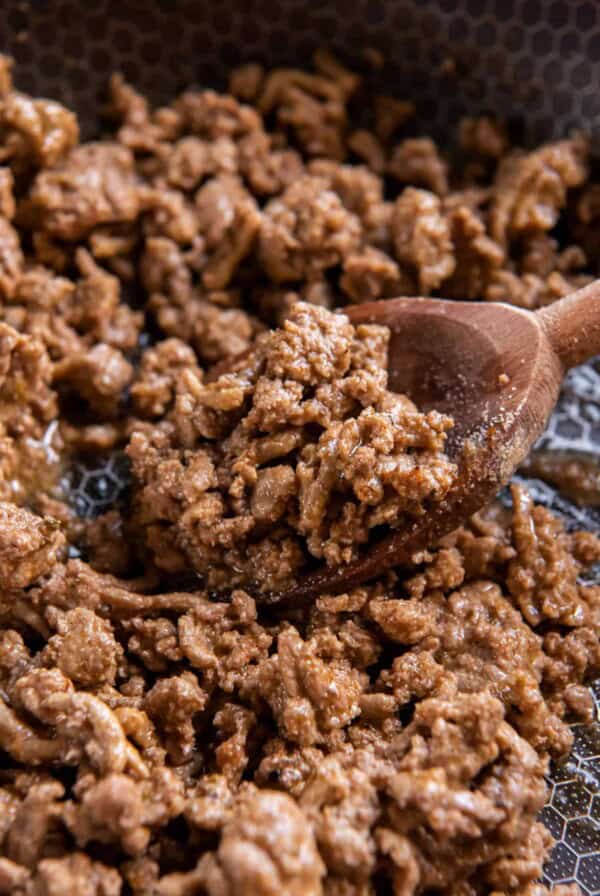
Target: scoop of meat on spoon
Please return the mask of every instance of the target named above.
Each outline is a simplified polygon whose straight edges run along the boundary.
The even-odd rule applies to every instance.
[[[406,564],[416,552],[430,546],[491,500],[522,462],[545,427],[556,402],[564,372],[600,352],[600,279],[550,306],[534,312],[498,303],[476,303],[423,299],[392,299],[345,308],[351,322],[386,325],[391,331],[389,354],[389,388],[406,394],[424,411],[435,409],[454,418],[446,450],[459,469],[455,484],[441,501],[407,527],[393,531],[371,544],[355,562],[336,568],[322,567],[304,578],[289,591],[265,598],[268,603],[298,604],[324,593],[337,592],[364,582],[392,566]]]

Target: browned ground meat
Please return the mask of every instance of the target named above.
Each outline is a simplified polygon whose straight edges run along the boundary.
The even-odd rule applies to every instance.
[[[444,439],[452,421],[435,412],[421,414],[407,398],[387,391],[387,329],[374,326],[353,327],[344,315],[299,302],[294,305],[282,328],[261,336],[238,365],[206,385],[189,367],[180,376],[173,410],[154,431],[145,426],[134,432],[128,450],[138,484],[133,524],[145,531],[156,565],[173,571],[178,551],[182,571],[191,565],[211,588],[230,588],[233,584],[268,590],[279,589],[306,565],[307,554],[335,565],[350,562],[376,526],[398,527],[426,512],[428,502],[442,499],[454,480],[455,468],[443,453]]]
[[[230,602],[215,601],[198,592],[160,592],[150,583],[126,581],[94,571],[84,563],[48,556],[35,587],[14,587],[0,607],[4,624],[0,644],[0,748],[31,772],[3,771],[0,796],[7,808],[0,837],[7,864],[2,873],[17,880],[41,873],[50,861],[71,858],[70,835],[80,850],[97,843],[105,844],[104,856],[138,893],[186,893],[193,885],[214,893],[283,893],[363,892],[375,870],[389,882],[410,879],[411,892],[472,881],[477,889],[521,892],[537,875],[551,840],[534,818],[544,802],[547,755],[564,755],[571,741],[566,718],[590,712],[584,682],[600,671],[596,618],[600,589],[580,583],[580,571],[600,557],[600,542],[588,534],[565,535],[554,519],[538,511],[530,553],[523,554],[520,532],[528,505],[524,495],[516,490],[514,514],[483,513],[446,539],[401,580],[388,579],[340,596],[324,596],[292,621],[262,621],[255,602],[244,592],[234,591]],[[523,613],[521,589],[511,584],[518,568],[535,577],[538,549],[556,566],[556,585],[583,608],[551,633],[542,622],[539,632]],[[177,818],[185,818],[197,857],[190,871],[167,829]],[[61,766],[74,768],[76,782],[67,793],[53,775]],[[25,639],[30,629],[46,640],[46,647],[28,648]],[[214,847],[201,847],[207,830],[219,836]],[[26,847],[17,832],[34,825]],[[409,706],[415,706],[410,724],[399,721]],[[255,784],[242,783],[250,768]]]
[[[572,720],[589,721],[594,707],[587,684],[600,673],[600,587],[585,582],[585,571],[600,561],[600,539],[588,532],[566,532],[561,521],[514,487],[512,509],[487,508],[402,568],[349,593],[320,595],[313,605],[268,612],[259,597],[293,578],[310,561],[349,562],[380,525],[401,526],[442,496],[456,473],[443,452],[449,420],[387,390],[387,330],[349,325],[342,306],[400,295],[509,301],[529,309],[550,303],[598,274],[600,186],[589,173],[587,141],[579,135],[529,151],[512,145],[506,127],[488,115],[462,121],[455,152],[422,134],[413,104],[384,94],[366,102],[360,78],[322,51],[312,73],[247,65],[231,73],[229,93],[189,89],[167,107],[155,109],[117,74],[109,84],[113,134],[81,145],[75,116],[55,101],[31,98],[12,88],[9,61],[0,60],[0,890],[6,896],[420,896],[547,896],[537,880],[553,840],[539,821],[549,759],[568,755]],[[135,474],[130,500],[92,520],[76,520],[57,484],[73,453],[101,454],[126,449]],[[373,114],[355,123],[355,104]],[[556,896],[575,896],[576,888],[563,886]]]

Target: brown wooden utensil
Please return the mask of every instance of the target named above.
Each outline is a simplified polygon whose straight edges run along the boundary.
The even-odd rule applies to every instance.
[[[433,505],[424,516],[368,546],[360,558],[343,567],[317,569],[288,592],[267,596],[266,603],[298,604],[321,594],[340,591],[355,586],[396,565],[406,564],[415,552],[428,547],[494,498],[529,452],[544,429],[557,400],[562,378],[568,369],[600,353],[600,279],[536,313],[503,304],[424,299],[391,299],[344,309],[353,324],[370,323],[385,325],[391,330],[389,353],[389,389],[408,394],[421,410],[436,409],[453,417],[455,422],[448,439],[447,453],[459,468],[456,483],[442,501]]]

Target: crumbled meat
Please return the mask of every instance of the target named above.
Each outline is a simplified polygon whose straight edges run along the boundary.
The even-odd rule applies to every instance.
[[[203,709],[207,701],[207,696],[199,686],[195,675],[189,671],[171,678],[163,678],[154,685],[145,698],[144,705],[149,716],[166,734],[165,744],[168,752],[174,762],[180,763],[191,757],[194,747],[194,734],[193,721],[194,715]]]
[[[523,251],[519,265],[521,272],[528,273],[548,278],[554,270],[563,273],[572,273],[586,266],[587,260],[585,253],[579,246],[568,246],[560,252],[557,241],[544,232],[535,232],[523,238]]]
[[[580,186],[587,176],[586,158],[588,149],[586,142],[580,136],[573,139],[549,144],[529,154],[511,153],[500,163],[494,184],[492,205],[490,211],[490,231],[492,238],[502,243],[524,232],[551,230],[557,222],[559,213],[566,203],[568,189]]]
[[[103,343],[120,351],[131,351],[137,343],[142,321],[142,313],[133,311],[122,300],[119,281],[97,265],[87,251],[81,249],[76,252],[75,260],[81,276],[76,282],[55,275],[44,267],[37,266],[28,270],[19,278],[14,294],[3,310],[3,318],[15,328],[41,340],[53,361],[68,360],[69,356],[84,354],[97,343]]]
[[[241,896],[249,892],[261,896],[321,896],[324,867],[319,855],[313,835],[301,811],[290,797],[275,791],[248,788],[240,798],[230,819],[224,826],[218,850],[214,856],[209,856],[204,873],[208,892],[228,896]]]
[[[259,322],[246,311],[239,308],[236,296],[220,290],[201,292],[193,290],[190,271],[181,251],[173,241],[165,238],[150,238],[147,242],[141,265],[141,271],[145,286],[150,294],[149,307],[153,312],[161,329],[169,336],[176,337],[192,346],[202,361],[211,364],[242,353],[248,346],[254,336],[261,328]]]
[[[131,388],[131,396],[137,414],[147,419],[157,419],[163,417],[172,408],[180,381],[185,371],[193,371],[197,376],[201,376],[194,352],[185,342],[174,338],[162,341],[144,353],[134,382]]]
[[[0,216],[0,297],[6,300],[12,298],[23,269],[24,259],[18,234],[7,217]]]
[[[10,167],[0,167],[0,215],[10,221],[14,218],[16,210],[16,203],[14,195],[14,178]]]
[[[377,852],[373,836],[373,829],[382,808],[379,801],[378,788],[383,782],[387,769],[373,756],[359,750],[348,756],[333,752],[315,764],[300,798],[300,802],[314,826],[318,846],[328,869],[330,879],[338,880],[340,886],[352,883],[356,886],[366,886],[375,868],[377,857]]]
[[[293,183],[279,198],[271,200],[265,208],[259,236],[259,259],[267,275],[276,283],[315,278],[322,272],[340,263],[344,256],[358,247],[361,234],[360,223],[355,214],[346,210],[337,194],[328,188],[327,181],[318,177],[306,176]]]
[[[525,274],[521,277],[507,270],[497,270],[493,274],[485,291],[485,299],[489,301],[505,302],[531,310],[551,303],[573,291],[574,287],[558,272],[554,272],[545,279],[534,274]]]
[[[387,172],[403,183],[426,188],[441,196],[445,195],[448,189],[447,172],[447,166],[445,162],[440,156],[436,145],[427,137],[417,139],[408,139],[401,142],[394,150],[387,166]]]
[[[165,188],[164,184],[157,184],[150,187],[141,188],[139,194],[141,206],[144,213],[144,231],[147,236],[163,236],[172,240],[178,245],[187,246],[194,242],[198,231],[198,221],[194,207],[184,194],[178,191]]]
[[[182,792],[183,788],[172,769],[160,765],[141,780],[136,780],[130,775],[109,773],[96,782],[89,776],[82,777],[74,789],[76,799],[65,807],[65,821],[80,847],[94,841],[109,844],[117,842],[128,856],[142,855],[150,842],[153,828],[158,828],[167,824],[181,813],[184,803]],[[147,719],[142,713],[140,722],[150,729]],[[127,718],[126,710],[122,715]]]
[[[305,170],[301,156],[292,148],[276,149],[272,139],[265,131],[256,130],[241,139],[237,146],[237,155],[239,171],[248,183],[252,191],[260,197],[277,195],[300,178]]]
[[[360,713],[361,675],[344,660],[324,661],[319,655],[319,642],[304,642],[293,627],[280,632],[277,643],[277,654],[261,665],[259,682],[260,692],[271,706],[280,730],[287,739],[305,746],[322,741],[330,730],[344,727]]]
[[[140,266],[140,272],[143,285],[151,298],[156,295],[164,296],[172,305],[179,306],[187,304],[192,296],[192,275],[181,250],[174,241],[165,237],[151,237],[146,240]]]
[[[350,562],[375,526],[401,525],[403,519],[423,513],[424,501],[441,499],[453,481],[454,468],[443,453],[445,434],[452,421],[437,414],[421,415],[407,398],[386,392],[387,332],[375,327],[352,327],[344,316],[302,303],[294,307],[280,330],[260,338],[237,372],[230,372],[205,385],[192,373],[186,376],[172,416],[180,444],[165,434],[154,440],[144,429],[134,435],[129,450],[138,482],[137,512],[160,566],[172,564],[174,547],[212,587],[219,587],[228,566],[236,567],[237,584],[281,588],[286,576],[295,576],[303,562],[302,539],[307,553],[333,564]],[[268,560],[275,544],[260,531],[268,523],[279,527],[277,561]],[[223,440],[220,451],[214,438]],[[309,427],[320,431],[311,437]]]
[[[419,289],[423,295],[427,295],[455,272],[456,264],[450,224],[447,218],[443,213],[441,203],[437,196],[427,191],[409,187],[404,190],[396,201],[392,217],[392,232],[396,256],[400,262],[408,266],[417,276]]]
[[[54,446],[60,446],[60,438],[53,442],[57,410],[57,396],[50,386],[52,366],[43,344],[36,339],[21,335],[9,326],[0,322],[0,498],[23,504],[28,502],[35,507],[42,492],[53,494],[61,471],[58,457],[54,452]],[[13,545],[19,553],[22,549],[18,538]],[[15,559],[15,568],[19,568],[24,557]],[[36,552],[43,546],[38,542]]]
[[[79,137],[79,129],[75,115],[59,103],[46,99],[35,99],[13,89],[10,80],[10,61],[2,57],[3,70],[8,76],[3,85],[0,100],[0,126],[1,142],[0,159],[19,170],[30,168],[48,168],[53,166],[63,158],[71,148],[77,144]]]
[[[514,851],[520,852],[524,838],[538,833],[534,819],[544,802],[545,788],[542,779],[544,764],[532,748],[505,722],[499,700],[484,694],[423,700],[417,707],[413,720],[391,745],[397,770],[390,778],[386,788],[391,802],[389,812],[392,829],[408,840],[409,854],[403,853],[399,873],[410,855],[414,863],[417,888],[425,890],[447,881],[469,877],[478,866],[487,882],[502,886],[511,881],[510,869],[501,869],[501,862]],[[549,838],[538,836],[539,847],[531,849],[530,861],[538,874]],[[528,882],[533,868],[527,868],[524,882]],[[478,782],[472,791],[468,785],[475,777]]]
[[[157,295],[152,299],[150,304],[162,329],[170,336],[189,342],[203,363],[209,365],[235,357],[248,349],[254,337],[262,328],[260,324],[253,316],[238,308],[222,308],[208,299],[192,297],[180,307],[175,307],[165,297]]]
[[[86,251],[80,249],[74,257],[81,276],[77,283],[73,299],[73,307],[69,316],[69,322],[77,331],[87,335],[87,341],[103,342],[121,351],[131,351],[137,344],[143,318],[142,313],[133,311],[122,299],[119,280],[100,267]]]
[[[0,502],[0,586],[4,589],[25,588],[50,570],[57,561],[60,552],[64,546],[65,540],[55,520],[41,518],[11,503]]]
[[[0,643],[1,685],[18,711],[0,710],[0,730],[22,758],[88,756],[97,773],[82,780],[66,803],[59,785],[48,782],[43,831],[53,830],[61,817],[81,848],[93,841],[119,846],[125,856],[143,856],[151,835],[183,812],[189,824],[220,834],[216,851],[205,854],[194,871],[180,870],[155,878],[159,893],[183,883],[246,888],[260,870],[257,886],[288,887],[282,892],[318,892],[324,876],[330,885],[365,886],[377,864],[389,880],[411,879],[411,893],[440,885],[440,881],[482,880],[511,893],[513,878],[524,886],[536,877],[550,842],[533,820],[544,799],[545,753],[563,754],[570,741],[564,715],[588,711],[581,682],[600,667],[597,637],[576,619],[564,617],[571,634],[536,635],[508,583],[515,563],[537,565],[520,544],[525,498],[516,491],[514,517],[503,523],[482,517],[450,537],[406,583],[410,599],[390,595],[383,583],[361,589],[352,595],[322,599],[312,612],[312,634],[304,639],[295,627],[284,623],[275,641],[258,622],[255,602],[236,591],[231,604],[209,601],[199,595],[144,595],[109,577],[92,576],[81,563],[57,571],[40,588],[27,591],[31,617],[42,608],[56,630],[41,654],[43,665],[61,669],[38,669],[15,632]],[[154,648],[133,651],[159,678],[147,694],[132,682],[122,695],[111,688],[123,657],[106,622],[128,617],[152,624],[143,636]],[[195,755],[208,697],[222,689],[243,702],[215,708],[213,717],[220,741],[206,754],[207,772],[188,786],[152,769],[166,750],[178,763]],[[575,561],[556,566],[563,593],[576,586],[591,609],[597,600],[595,587],[576,584],[582,565],[595,562],[600,552],[594,535],[567,535],[554,523],[552,543],[558,558],[568,542]],[[265,746],[254,786],[234,793],[247,762],[257,710],[265,705],[288,745]],[[348,630],[348,613],[378,626],[385,640],[400,647],[371,676],[365,671],[376,659],[356,626]],[[290,795],[276,793],[277,818],[286,820],[287,839],[263,819],[274,782]],[[277,839],[277,859],[263,839],[254,848],[253,823]],[[68,676],[79,686],[98,688],[107,704],[67,687]],[[393,717],[415,702],[413,721],[405,729]],[[6,874],[18,875],[23,854],[10,851]],[[179,607],[179,625],[152,617]],[[43,727],[34,732],[22,721],[21,707]],[[54,743],[41,734],[46,725],[54,725],[58,738]],[[127,632],[142,637],[137,621]],[[180,665],[184,656],[195,675]]]
[[[600,250],[600,190],[581,135],[527,151],[511,144],[505,125],[488,114],[459,122],[458,152],[403,128],[417,113],[412,103],[386,95],[370,97],[368,85],[327,52],[318,51],[312,73],[245,63],[230,74],[229,93],[189,89],[171,104],[157,109],[118,74],[111,79],[106,137],[80,145],[76,117],[58,103],[13,90],[9,59],[0,58],[0,893],[12,896],[368,896],[391,891],[400,896],[549,896],[539,879],[553,840],[537,818],[546,798],[547,762],[569,754],[573,721],[590,722],[595,711],[589,683],[600,674],[600,588],[588,575],[600,561],[598,535],[574,531],[516,486],[509,502],[484,509],[407,564],[346,593],[321,594],[312,606],[265,607],[262,592],[279,591],[314,563],[349,563],[384,526],[403,526],[444,496],[456,473],[443,450],[451,421],[387,390],[387,329],[350,324],[340,305],[436,293],[449,299],[506,301],[533,310],[592,280]],[[80,520],[64,501],[65,474],[118,451],[105,476],[86,478],[103,509],[106,482],[131,463],[131,485],[105,513]],[[571,884],[555,888],[556,896],[577,896]]]
[[[146,668],[156,672],[165,672],[169,667],[169,663],[183,659],[183,653],[179,646],[177,629],[176,625],[167,618],[147,619],[140,617],[135,617],[123,623],[125,630],[131,633],[127,646],[130,653],[137,656]]]
[[[258,105],[261,112],[266,115],[274,111],[281,126],[292,131],[302,149],[308,156],[331,158],[341,162],[345,155],[344,141],[346,125],[346,101],[357,85],[356,80],[346,84],[341,79],[332,80],[324,75],[307,73],[299,70],[276,69],[265,78]]]
[[[24,867],[14,862],[7,858],[0,858],[0,893],[5,896],[18,892],[23,892],[26,884],[30,878],[30,872]]]
[[[19,803],[15,813],[9,813],[8,826],[5,839],[5,852],[8,859],[32,871],[39,861],[52,853],[52,842],[60,843],[60,835],[61,799],[64,795],[64,787],[50,776],[35,773],[31,775],[25,774],[18,776],[14,782],[14,789],[23,799]]]
[[[252,107],[237,102],[233,96],[221,95],[212,90],[197,91],[190,91],[183,93],[176,102],[175,109],[181,121],[181,125],[187,132],[213,141],[222,137],[237,139],[260,127],[260,117]]]
[[[234,174],[236,169],[237,149],[231,138],[223,137],[213,142],[190,136],[181,138],[174,146],[168,159],[166,175],[169,185],[181,190],[190,191],[199,186],[208,176],[220,174]]]
[[[127,149],[116,144],[106,143],[89,143],[73,149],[60,165],[38,174],[31,189],[30,200],[31,208],[29,213],[36,218],[37,227],[63,240],[76,241],[86,236],[96,225],[132,221],[138,216],[140,202],[136,182],[133,157]]]
[[[118,662],[122,655],[122,649],[115,639],[110,623],[98,616],[92,611],[83,607],[68,611],[64,616],[57,619],[57,634],[50,638],[46,647],[47,661],[57,666],[66,677],[83,686],[90,688],[97,687],[105,683],[114,684],[116,677]]]
[[[577,583],[580,569],[579,558],[571,546],[571,538],[564,533],[560,524],[553,515],[542,507],[534,507],[531,497],[517,488],[513,488],[513,499],[515,503],[513,522],[513,538],[516,554],[508,568],[507,585],[526,620],[533,626],[537,626],[544,620],[552,620],[571,626],[584,626],[589,624],[595,611],[594,605],[588,606],[586,589]]]
[[[56,416],[56,399],[48,384],[51,376],[51,364],[42,344],[36,340],[19,334],[6,324],[0,323],[0,421],[7,432],[12,435],[26,435],[32,437],[41,437],[44,426]]]
[[[200,233],[202,241],[197,250],[199,255],[207,259],[196,261],[201,274],[203,283],[207,289],[223,289],[228,286],[238,266],[249,253],[260,226],[260,216],[256,202],[235,178],[222,176],[211,180],[198,191],[195,198]]]
[[[29,896],[58,896],[65,893],[77,894],[77,896],[120,896],[122,883],[118,871],[99,862],[90,860],[88,856],[80,852],[75,852],[62,858],[50,858],[42,861],[25,892]]]
[[[158,114],[152,117],[149,104],[145,98],[126,82],[122,74],[116,72],[110,79],[109,85],[110,103],[108,111],[117,120],[119,127],[117,134],[119,142],[126,146],[134,152],[155,152],[162,148],[164,139],[170,136],[172,140],[176,134],[169,133],[169,129],[163,129],[158,122],[152,118],[160,118]]]
[[[373,601],[368,610],[387,637],[399,643],[412,645],[411,654],[395,659],[390,676],[384,675],[383,680],[403,702],[417,695],[423,697],[423,681],[418,672],[428,664],[432,694],[448,683],[441,668],[451,675],[460,691],[478,693],[488,690],[504,702],[515,727],[537,747],[562,755],[569,746],[569,733],[561,718],[548,710],[541,692],[544,661],[541,639],[533,633],[519,613],[513,609],[508,596],[503,596],[497,585],[488,582],[473,584],[452,592],[447,598],[433,590],[419,599]],[[529,713],[535,713],[535,733],[530,729]]]
[[[340,287],[349,297],[352,302],[356,303],[367,302],[385,298],[412,295],[415,290],[415,285],[409,273],[404,270],[387,254],[375,248],[368,247],[364,250],[347,256],[343,264],[343,274],[340,279]]]
[[[85,353],[71,355],[54,367],[54,382],[62,387],[68,388],[89,404],[93,411],[102,419],[116,414],[123,391],[130,381],[133,374],[132,366],[119,351],[103,343],[97,343],[93,349]]]
[[[365,237],[368,241],[380,246],[386,242],[390,213],[390,205],[384,202],[382,180],[364,166],[337,165],[329,160],[320,159],[310,163],[309,168],[310,173],[327,181],[331,190],[338,194],[345,208],[359,218],[363,227]],[[351,249],[343,249],[344,256]]]
[[[504,262],[505,254],[501,246],[486,235],[485,226],[477,215],[466,206],[459,206],[450,213],[450,230],[455,259],[455,267],[453,273],[444,283],[444,293],[449,297],[461,300],[471,300],[484,298],[489,285],[494,281],[494,277]]]
[[[202,681],[206,686],[216,681],[224,693],[231,694],[237,689],[243,694],[250,693],[255,686],[259,662],[265,658],[272,642],[272,636],[257,621],[257,611],[255,603],[244,591],[233,591],[230,604],[213,604],[208,601],[196,600],[179,620],[177,625],[179,642],[183,655],[192,667],[202,672]]]

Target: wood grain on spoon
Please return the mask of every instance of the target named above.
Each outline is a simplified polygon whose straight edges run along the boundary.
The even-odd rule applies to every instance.
[[[412,298],[385,300],[344,309],[353,324],[370,323],[385,325],[391,330],[388,367],[390,389],[409,395],[422,411],[434,409],[454,417],[454,426],[447,443],[447,453],[458,466],[457,481],[442,501],[431,505],[423,516],[369,545],[360,558],[346,566],[318,569],[285,593],[259,598],[267,603],[300,603],[321,594],[356,586],[395,565],[407,564],[416,552],[432,545],[492,499],[524,459],[545,427],[556,402],[565,371],[600,352],[600,279],[546,308],[533,313],[510,305]]]

